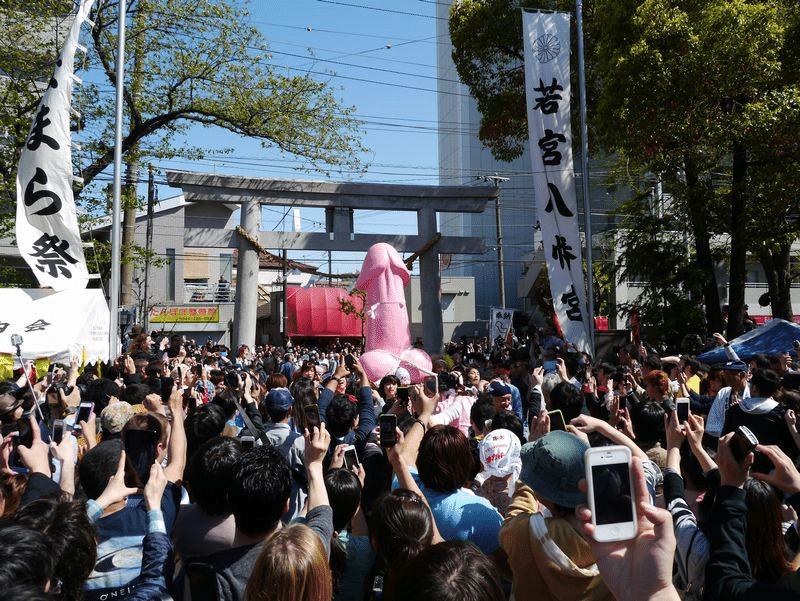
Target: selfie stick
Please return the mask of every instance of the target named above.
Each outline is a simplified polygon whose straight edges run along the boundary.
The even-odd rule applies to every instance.
[[[41,420],[43,423],[45,419],[40,406],[28,374],[26,372],[24,362],[21,357],[21,345],[23,341],[22,337],[16,333],[11,336],[11,344],[16,347],[16,355],[19,357],[24,377],[27,382],[33,397],[35,406]],[[12,360],[12,370],[13,368],[13,358]]]

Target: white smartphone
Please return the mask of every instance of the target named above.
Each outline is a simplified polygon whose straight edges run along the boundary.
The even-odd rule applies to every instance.
[[[626,446],[608,446],[588,449],[585,453],[585,464],[589,506],[592,516],[592,523],[595,527],[594,539],[599,542],[607,542],[632,539],[637,534],[637,521],[631,471],[631,452]]]
[[[351,469],[354,465],[358,466],[359,463],[357,453],[354,445],[348,445],[344,450],[344,468]]]
[[[689,419],[690,407],[690,399],[686,398],[676,398],[675,400],[678,424],[681,425]]]

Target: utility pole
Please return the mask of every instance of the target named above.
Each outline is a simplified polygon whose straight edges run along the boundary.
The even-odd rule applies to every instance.
[[[144,298],[142,304],[142,312],[141,321],[145,326],[146,331],[150,329],[148,321],[149,315],[148,289],[151,261],[153,234],[154,205],[156,200],[156,192],[154,180],[154,170],[151,164],[149,168],[148,179],[148,199],[146,229],[146,251],[144,271]]]
[[[498,269],[500,301],[500,305],[505,309],[506,305],[504,263],[503,244],[500,198],[500,194],[498,194],[495,199],[496,232],[497,244],[497,253]],[[492,176],[484,176],[483,180],[492,182],[499,187],[502,182],[508,181],[509,178],[501,177],[496,174]]]

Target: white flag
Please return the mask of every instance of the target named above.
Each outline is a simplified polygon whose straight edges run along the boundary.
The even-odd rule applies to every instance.
[[[555,313],[566,340],[582,351],[589,351],[589,335],[577,208],[575,192],[570,114],[571,87],[570,82],[570,13],[535,13],[523,12],[523,24],[527,112],[537,212],[542,232]]]
[[[72,190],[73,176],[71,160],[70,113],[74,57],[81,26],[86,19],[94,0],[82,0],[66,39],[54,73],[40,103],[19,162],[16,182],[17,204],[16,236],[20,253],[38,278],[41,287],[51,287],[56,290],[81,289],[86,287],[88,276],[77,220],[76,210]]]

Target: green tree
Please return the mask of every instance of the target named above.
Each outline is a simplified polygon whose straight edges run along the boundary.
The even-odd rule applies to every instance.
[[[246,2],[203,0],[132,0],[128,5],[126,38],[129,48],[145,49],[143,53],[126,53],[126,73],[137,72],[136,80],[125,82],[124,103],[123,152],[138,148],[136,161],[181,157],[200,158],[206,150],[186,145],[184,136],[193,125],[223,128],[304,160],[306,167],[323,170],[360,167],[361,145],[357,120],[352,119],[353,107],[344,106],[329,83],[304,74],[292,74],[271,64],[267,41],[251,23]],[[1,177],[0,206],[5,217],[13,214],[15,169],[41,90],[30,83],[49,79],[61,40],[31,52],[7,52],[46,26],[38,17],[47,6],[53,15],[65,4],[44,0],[21,3],[24,13],[13,3],[0,7],[0,22],[6,26],[0,36],[0,73],[11,74],[10,85],[3,86],[3,131],[6,135],[0,158]],[[113,162],[118,3],[111,0],[95,6],[90,17],[96,25],[81,38],[89,46],[85,67],[93,70],[76,91],[73,105],[82,115],[79,123],[82,151],[72,153],[77,172],[83,179],[82,187],[74,188],[85,208],[93,209],[92,201],[104,206],[107,197],[86,194],[87,187]]]
[[[800,16],[793,1],[746,2],[742,0],[593,0],[585,6],[590,119],[593,148],[613,152],[628,173],[657,175],[672,195],[677,227],[690,234],[693,250],[691,256],[705,303],[708,328],[718,330],[722,325],[715,273],[714,236],[727,235],[731,315],[728,326],[728,338],[741,332],[747,252],[759,256],[768,274],[774,315],[788,318],[789,246],[798,235],[796,170],[799,153],[796,133],[800,119],[797,35]],[[460,75],[476,98],[483,117],[480,135],[498,159],[518,156],[526,139],[520,58],[522,40],[519,10],[504,0],[461,0],[451,10],[450,27],[455,48],[453,56]],[[500,24],[507,29],[498,37],[494,28]],[[492,123],[514,124],[506,128],[491,128]],[[503,107],[500,98],[514,99]]]

